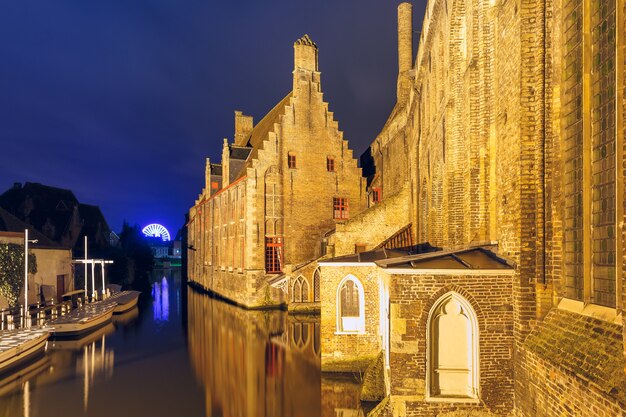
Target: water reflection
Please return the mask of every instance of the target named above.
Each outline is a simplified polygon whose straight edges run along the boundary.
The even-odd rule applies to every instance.
[[[168,289],[169,285],[166,277],[162,277],[161,281],[157,281],[152,284],[153,310],[153,316],[155,321],[168,321],[169,317],[169,291]]]
[[[319,363],[319,319],[297,319],[290,317],[284,311],[248,311],[213,299],[190,289],[188,295],[188,343],[190,359],[198,382],[204,386],[207,416],[277,416],[320,416],[321,377]]]

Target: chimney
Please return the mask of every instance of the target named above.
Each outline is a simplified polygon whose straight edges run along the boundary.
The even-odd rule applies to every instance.
[[[209,196],[211,193],[211,166],[210,159],[206,157],[205,174],[205,191]]]
[[[409,73],[413,66],[413,47],[412,6],[410,3],[404,2],[398,6],[398,100],[403,97],[410,80]]]
[[[297,91],[298,81],[301,79],[305,79],[312,80],[312,73],[318,71],[318,50],[317,46],[310,38],[308,34],[306,34],[294,43],[294,80],[293,91]]]
[[[248,137],[253,128],[253,117],[245,115],[240,111],[235,111],[235,130],[234,139],[235,145],[240,146],[246,146]]]

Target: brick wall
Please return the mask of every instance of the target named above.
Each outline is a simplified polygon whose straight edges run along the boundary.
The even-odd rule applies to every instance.
[[[512,283],[516,276],[510,275],[465,276],[443,275],[391,275],[390,280],[391,342],[390,360],[391,364],[391,398],[394,410],[406,410],[406,416],[431,416],[457,410],[487,410],[500,415],[507,415],[513,408],[513,300]],[[476,314],[479,330],[480,404],[441,403],[425,402],[426,384],[427,319],[431,308],[441,296],[451,291],[458,293],[468,301]]]

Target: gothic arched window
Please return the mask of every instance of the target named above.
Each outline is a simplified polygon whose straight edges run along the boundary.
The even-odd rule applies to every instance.
[[[351,275],[347,275],[341,282],[338,287],[337,294],[337,332],[361,333],[365,331],[364,308],[364,297],[363,286],[357,278]]]
[[[428,343],[428,382],[427,387],[429,398],[457,398],[478,399],[478,328],[476,316],[469,303],[457,293],[452,292],[445,295],[436,302],[429,314],[427,339]]]
[[[293,282],[292,293],[292,302],[309,302],[309,285],[307,281],[301,275]]]

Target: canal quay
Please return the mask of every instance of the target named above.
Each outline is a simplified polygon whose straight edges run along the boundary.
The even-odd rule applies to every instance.
[[[322,377],[320,370],[320,346],[319,315],[291,315],[281,310],[256,311],[243,309],[213,298],[186,285],[179,269],[154,270],[151,279],[151,291],[142,293],[137,307],[123,314],[114,316],[110,324],[80,338],[49,339],[46,353],[9,374],[0,376],[0,417],[109,416],[327,416],[362,416],[364,412],[360,407],[358,375],[345,375],[339,378]]]

